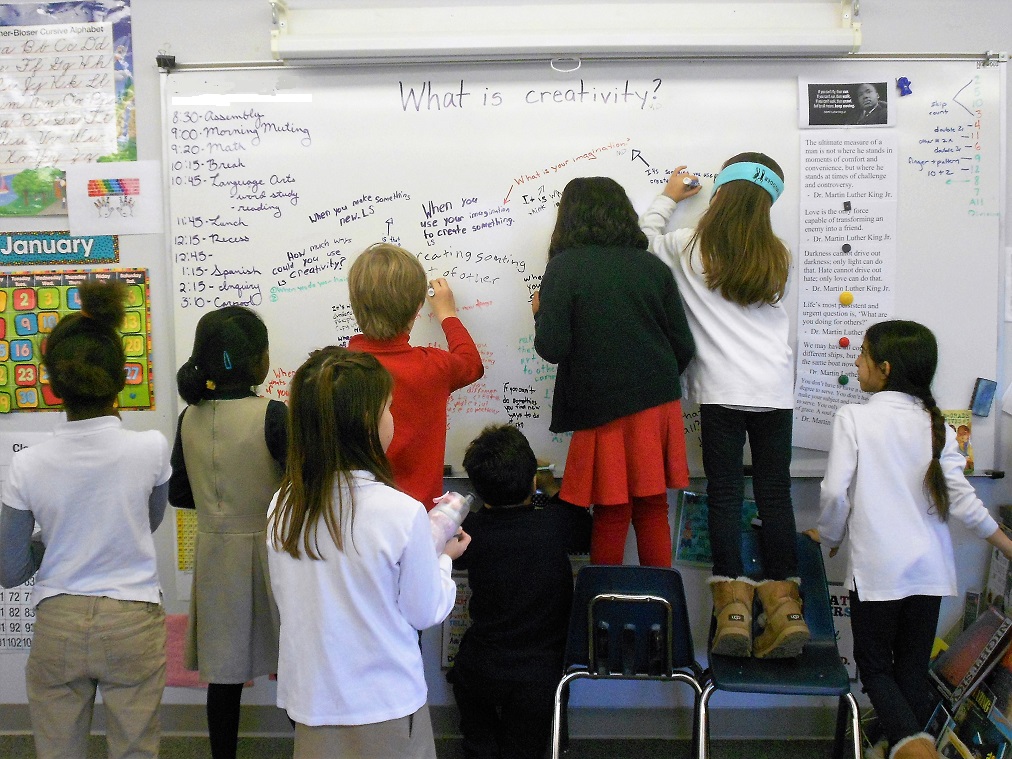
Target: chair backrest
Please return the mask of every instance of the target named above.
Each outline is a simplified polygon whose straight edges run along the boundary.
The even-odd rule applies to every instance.
[[[587,565],[578,571],[566,651],[566,666],[584,665],[594,674],[639,675],[661,676],[678,669],[696,669],[698,665],[695,660],[682,578],[676,569],[656,567]]]
[[[802,533],[798,533],[796,544],[800,590],[803,601],[803,611],[806,623],[810,630],[812,642],[831,641],[835,644],[836,636],[821,545]],[[742,533],[742,554],[746,575],[755,579],[761,579],[763,575],[759,547],[760,529],[753,528]]]

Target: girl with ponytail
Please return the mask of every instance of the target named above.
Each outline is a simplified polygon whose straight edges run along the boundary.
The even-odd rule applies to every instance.
[[[826,474],[821,486],[821,513],[818,528],[807,533],[830,547],[834,556],[846,537],[846,585],[849,589],[855,658],[860,675],[892,752],[889,757],[936,757],[932,737],[922,732],[932,712],[933,701],[927,675],[942,597],[957,595],[956,569],[948,521],[951,517],[1012,558],[1012,542],[1000,529],[963,475],[964,459],[957,449],[955,434],[945,423],[930,389],[937,365],[937,343],[931,331],[917,322],[895,320],[874,324],[868,329],[856,363],[861,390],[873,394],[867,403],[842,406],[836,413]]]
[[[234,759],[236,755],[243,683],[277,671],[279,625],[277,608],[271,592],[266,547],[267,506],[280,483],[287,457],[287,408],[282,402],[257,395],[254,389],[263,383],[269,370],[268,330],[257,313],[243,306],[229,306],[203,314],[196,327],[192,355],[177,372],[177,389],[187,405],[180,414],[173,452],[169,499],[174,507],[197,509],[197,529],[192,590],[184,665],[199,672],[202,681],[208,683],[206,709],[212,759]]]

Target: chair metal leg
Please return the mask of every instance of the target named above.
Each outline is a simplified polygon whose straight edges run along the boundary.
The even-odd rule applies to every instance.
[[[694,676],[684,672],[672,672],[672,679],[682,682],[691,686],[693,690],[693,712],[691,734],[691,751],[690,756],[697,757],[700,737],[700,731],[699,727],[702,711],[701,707],[703,690],[701,684]]]
[[[855,697],[852,693],[846,693],[840,697],[838,709],[836,734],[834,742],[834,759],[843,759],[844,753],[844,741],[846,734],[848,716],[852,735],[852,759],[862,759],[863,755],[860,716],[860,709]]]
[[[716,690],[714,685],[711,681],[703,688],[701,696],[699,700],[699,714],[697,722],[696,749],[696,753],[697,759],[709,759],[709,718],[708,703],[710,698]]]
[[[565,675],[560,681],[555,691],[552,727],[552,738],[551,755],[552,759],[560,759],[561,751],[561,746],[563,694],[571,681],[582,677],[586,678],[591,676],[587,673],[578,671]]]

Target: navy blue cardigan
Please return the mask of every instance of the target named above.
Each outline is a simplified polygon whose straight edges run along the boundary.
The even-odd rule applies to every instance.
[[[558,365],[550,429],[555,433],[589,428],[681,398],[679,376],[695,353],[695,347],[675,281],[668,266],[645,250],[620,247],[587,246],[564,250],[549,260],[540,288],[540,307],[535,319],[535,350],[544,360]]]

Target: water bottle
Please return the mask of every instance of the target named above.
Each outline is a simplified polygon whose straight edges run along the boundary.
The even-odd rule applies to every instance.
[[[444,550],[447,542],[455,536],[469,511],[475,497],[471,494],[463,495],[456,492],[447,492],[438,499],[433,499],[436,505],[429,511],[430,527],[433,541],[437,554],[441,554]]]

